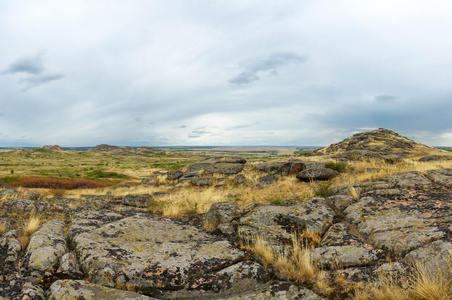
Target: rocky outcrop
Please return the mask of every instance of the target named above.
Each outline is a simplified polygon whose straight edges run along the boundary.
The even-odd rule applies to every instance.
[[[105,144],[100,144],[89,150],[89,151],[103,154],[122,155],[130,153],[139,154],[156,153],[160,153],[165,152],[157,148],[153,147],[141,146],[143,147],[128,147],[130,146],[122,147]]]
[[[19,223],[3,215],[0,221],[7,228],[0,238],[0,297],[12,299],[67,299],[71,298],[146,299],[351,299],[352,290],[342,292],[336,284],[343,278],[351,282],[374,287],[390,273],[403,286],[414,272],[414,265],[421,264],[426,269],[448,278],[452,277],[450,265],[452,242],[450,235],[452,224],[452,169],[440,169],[423,172],[407,172],[389,175],[374,181],[362,182],[334,189],[334,195],[326,198],[315,197],[303,202],[292,201],[283,206],[255,203],[243,208],[233,201],[215,203],[206,214],[180,218],[172,218],[155,215],[140,206],[149,195],[130,195],[129,200],[123,202],[124,197],[100,196],[106,208],[95,208],[92,204],[68,198],[54,198],[51,203],[40,200],[12,199],[4,201],[1,207],[4,214],[27,214],[41,210],[44,216],[54,215],[32,235],[27,248]],[[306,237],[313,232],[320,238],[314,242],[313,237],[307,255],[312,264],[323,271],[324,280],[333,287],[332,293],[319,289],[319,285],[309,279],[290,282],[272,264],[245,250],[242,245],[252,245],[258,237],[265,240],[273,255],[290,255],[298,251],[294,246],[303,247]],[[62,205],[64,213],[57,214],[54,205]]]
[[[54,282],[50,287],[48,294],[48,299],[52,300],[65,299],[100,299],[123,300],[150,300],[155,298],[148,297],[137,293],[110,288],[98,285],[81,280],[60,280]]]
[[[358,133],[338,143],[336,143],[324,148],[312,151],[310,155],[336,155],[344,152],[349,156],[355,155],[358,158],[371,158],[382,157],[394,154],[404,156],[411,153],[424,152],[428,153],[434,151],[435,149],[422,144],[417,143],[390,130],[381,128],[373,131]],[[349,151],[359,151],[354,153]]]
[[[76,252],[80,258],[82,268],[86,270],[90,279],[94,283],[110,287],[118,285],[129,285],[137,290],[148,291],[156,289],[169,289],[180,288],[187,284],[191,279],[201,276],[219,268],[229,266],[244,258],[245,253],[234,247],[227,241],[209,235],[191,226],[177,224],[169,218],[154,216],[147,217],[135,216],[112,222],[91,231],[82,233],[74,237]]]
[[[45,145],[45,146],[37,148],[37,150],[56,151],[64,151],[65,149],[58,145]]]
[[[292,175],[296,174],[304,170],[306,167],[304,163],[300,161],[288,161],[286,162],[267,162],[256,165],[256,169],[262,172],[279,175],[285,176]]]
[[[307,182],[314,181],[324,181],[329,180],[338,176],[339,176],[339,172],[336,171],[331,169],[325,168],[321,168],[323,169],[308,169],[301,172],[296,175],[297,176],[295,177],[301,181]]]
[[[421,162],[435,161],[446,160],[452,160],[452,155],[430,155],[422,157],[418,160]]]
[[[27,255],[29,255],[29,260],[28,269],[34,270],[49,274],[53,274],[57,269],[59,263],[59,259],[68,251],[66,240],[64,236],[64,229],[65,225],[63,221],[59,219],[55,219],[47,222],[37,231],[33,235],[28,246]]]

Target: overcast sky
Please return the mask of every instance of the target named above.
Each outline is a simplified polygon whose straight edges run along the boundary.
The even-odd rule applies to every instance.
[[[431,146],[452,146],[452,1],[448,0],[217,0],[127,0],[64,0],[18,1],[0,0],[0,146],[39,146],[50,144],[65,146],[86,146],[104,143],[116,145],[296,145],[329,145],[355,133],[383,127]]]

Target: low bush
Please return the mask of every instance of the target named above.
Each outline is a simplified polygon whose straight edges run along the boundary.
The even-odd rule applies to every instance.
[[[326,163],[325,167],[336,171],[340,173],[344,173],[347,172],[348,168],[348,164],[344,162],[340,162],[336,163],[336,162],[331,161],[327,163]]]
[[[105,187],[111,185],[111,184],[103,182],[99,182],[91,180],[81,179],[59,179],[51,178],[29,177],[0,177],[0,182],[3,186],[11,188],[17,187],[34,188],[59,189],[71,190],[72,189],[97,188]]]

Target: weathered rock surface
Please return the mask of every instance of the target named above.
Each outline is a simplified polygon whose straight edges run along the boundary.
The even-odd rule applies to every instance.
[[[358,202],[345,209],[346,219],[357,227],[359,231],[367,236],[369,241],[377,247],[382,248],[390,252],[394,257],[399,257],[422,245],[442,238],[446,236],[448,228],[452,222],[451,207],[449,201],[431,200],[425,197],[424,201],[408,201],[392,200],[383,198],[377,199],[370,197],[364,197]]]
[[[215,177],[195,177],[190,180],[190,183],[195,186],[202,187],[206,186],[210,186],[219,179]]]
[[[247,241],[252,243],[254,238],[262,236],[274,252],[289,254],[293,249],[292,240],[307,229],[319,233],[321,237],[310,252],[311,262],[325,272],[325,280],[334,283],[339,276],[356,283],[373,285],[391,273],[402,287],[408,287],[415,264],[421,264],[429,271],[440,273],[447,278],[452,277],[450,265],[452,246],[452,169],[440,169],[423,172],[409,172],[389,175],[379,180],[352,184],[334,189],[334,196],[326,198],[312,198],[303,203],[294,202],[284,206],[254,203],[243,209],[234,202],[215,203],[206,214],[177,219],[158,216],[140,208],[142,201],[133,195],[123,204],[123,197],[99,196],[84,199],[53,198],[49,200],[13,199],[2,201],[0,223],[6,227],[0,238],[0,298],[17,299],[66,299],[71,298],[106,299],[328,299],[351,299],[353,292],[334,292],[324,298],[315,293],[318,289],[313,282],[296,285],[287,281],[272,268],[265,268],[257,257],[239,249],[235,243]],[[38,213],[56,218],[45,223],[32,235],[28,249],[22,249],[22,224],[7,215]],[[203,228],[203,220],[219,226],[210,233]],[[17,196],[16,192],[6,191],[5,196]],[[237,163],[232,160],[220,163]],[[65,218],[66,224],[57,217]],[[78,279],[87,278],[90,282]]]
[[[230,175],[234,175],[240,173],[245,168],[244,164],[238,163],[217,163],[209,166],[204,169],[205,174],[215,174]]]
[[[45,273],[53,274],[57,269],[59,260],[68,250],[67,244],[64,235],[64,229],[65,225],[63,221],[59,219],[55,219],[47,222],[39,228],[39,230],[34,233],[31,238],[28,247],[27,255],[29,255],[29,262],[28,267],[32,270],[36,270]]]
[[[420,162],[436,161],[443,160],[452,160],[452,155],[427,155],[429,156],[425,156],[419,159]]]
[[[226,202],[222,202],[216,203],[212,205],[207,213],[205,214],[204,219],[208,227],[214,229],[219,225],[225,223],[229,223],[239,216],[242,210],[242,208],[235,202],[228,201]]]
[[[279,175],[286,176],[296,174],[305,169],[306,168],[304,163],[302,162],[293,162],[287,161],[289,162],[267,162],[256,165],[256,169],[262,172]]]
[[[58,280],[51,285],[48,294],[48,300],[77,299],[94,300],[98,299],[125,300],[150,300],[155,298],[148,297],[137,293],[119,290],[98,285],[81,280]]]
[[[325,168],[321,168],[323,169],[309,169],[302,171],[296,175],[296,178],[302,181],[308,182],[313,180],[316,181],[322,181],[329,180],[335,177],[339,176],[339,172],[336,171],[331,169]]]
[[[292,237],[291,232],[300,232],[305,229],[312,231],[323,232],[332,224],[334,213],[331,208],[324,204],[321,198],[313,198],[304,203],[292,206],[277,206],[268,204],[264,205],[260,205],[253,209],[239,220],[239,225],[238,230],[240,235],[245,238],[251,238],[257,236],[265,237],[273,241],[288,241]]]
[[[234,247],[227,241],[209,235],[191,226],[179,225],[168,218],[153,216],[147,218],[138,216],[127,218],[112,222],[91,231],[75,236],[74,241],[81,265],[86,270],[91,282],[114,288],[115,284],[127,284],[138,290],[146,291],[157,289],[180,288],[187,284],[190,278],[203,275],[217,269],[221,266],[226,267],[244,258],[245,253]]]
[[[311,255],[313,262],[322,269],[332,269],[354,267],[367,266],[375,264],[383,259],[384,259],[384,251],[380,249],[376,249],[372,245],[368,244],[355,228],[350,224],[345,223],[337,223],[330,227],[324,236],[319,247],[312,250]]]
[[[417,171],[412,171],[414,172],[409,172],[399,173],[388,175],[381,178],[380,180],[385,181],[399,188],[406,189],[425,189],[429,187],[432,183],[426,176]]]
[[[150,206],[152,202],[151,203],[152,196],[148,194],[131,194],[124,196],[121,201],[121,203],[125,205],[137,207],[146,208]]]
[[[346,151],[371,151],[379,155],[387,155],[391,154],[404,155],[421,151],[430,152],[435,149],[422,144],[417,143],[390,130],[382,128],[367,132],[358,133],[338,143],[333,144],[327,147],[313,151],[311,155],[321,155],[342,153]]]

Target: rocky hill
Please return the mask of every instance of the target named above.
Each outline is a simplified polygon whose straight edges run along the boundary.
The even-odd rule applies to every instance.
[[[90,151],[104,154],[119,155],[123,155],[129,153],[141,154],[146,153],[152,152],[154,153],[165,152],[155,147],[149,147],[145,146],[139,147],[128,147],[130,146],[123,147],[113,146],[115,145],[100,144],[89,150]]]
[[[342,141],[320,149],[313,151],[311,155],[338,155],[344,153],[355,151],[360,151],[365,154],[372,156],[372,154],[385,155],[396,155],[405,156],[426,154],[437,151],[437,149],[421,144],[400,135],[388,129],[381,128],[376,130],[354,134],[353,136]]]
[[[58,145],[47,145],[37,148],[39,151],[39,149],[43,150],[52,151],[64,151],[65,149]]]

